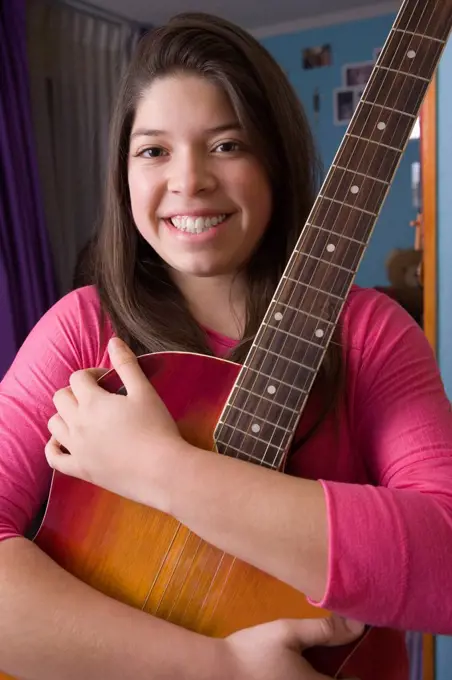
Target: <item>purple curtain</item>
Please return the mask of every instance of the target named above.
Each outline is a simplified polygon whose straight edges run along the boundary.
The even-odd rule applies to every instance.
[[[56,296],[50,249],[46,231],[35,157],[28,85],[25,0],[0,0],[0,379],[6,371],[25,337],[41,316],[55,302]]]

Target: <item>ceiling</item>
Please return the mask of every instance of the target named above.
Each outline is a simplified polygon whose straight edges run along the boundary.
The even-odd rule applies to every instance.
[[[103,9],[144,24],[157,25],[163,23],[174,14],[185,11],[202,11],[220,15],[250,30],[262,29],[305,19],[318,18],[326,14],[338,14],[345,11],[347,15],[356,10],[358,19],[360,10],[366,14],[374,12],[378,14],[387,9],[388,13],[397,5],[397,1],[379,0],[159,0],[91,0],[91,4]]]

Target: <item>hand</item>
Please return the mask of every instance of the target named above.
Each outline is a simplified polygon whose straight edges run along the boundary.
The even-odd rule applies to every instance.
[[[179,451],[189,446],[182,438],[172,417],[141,369],[135,356],[125,343],[116,338],[108,344],[111,363],[125,386],[128,395],[111,394],[98,385],[97,380],[106,370],[96,369],[77,371],[71,375],[69,387],[59,390],[53,397],[57,412],[49,421],[48,427],[52,436],[45,448],[46,459],[51,467],[65,474],[85,480],[128,498],[163,510],[162,483],[163,470],[168,470],[168,457],[172,451]],[[61,445],[70,453],[62,453]]]
[[[275,621],[239,631],[222,640],[227,647],[230,669],[227,676],[234,680],[332,680],[326,676],[315,671],[302,655],[303,650],[309,647],[339,645],[350,643],[359,637],[364,632],[364,626],[356,621],[347,621],[334,615],[330,618],[316,619],[288,619]]]

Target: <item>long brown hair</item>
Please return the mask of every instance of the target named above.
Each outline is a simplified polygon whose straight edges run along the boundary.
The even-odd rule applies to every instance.
[[[273,213],[264,237],[245,267],[248,286],[247,314],[244,337],[231,354],[231,360],[243,362],[311,208],[316,194],[320,168],[313,140],[302,106],[280,67],[266,50],[247,32],[221,18],[199,13],[185,13],[176,16],[165,25],[147,33],[142,39],[120,89],[111,127],[109,172],[104,213],[98,239],[94,274],[104,312],[110,317],[117,333],[138,353],[171,350],[180,350],[211,354],[205,335],[189,311],[185,299],[170,277],[167,265],[140,235],[133,222],[127,180],[127,163],[131,130],[138,101],[154,79],[178,72],[189,72],[206,78],[223,88],[229,97],[238,119],[250,137],[252,146],[268,174],[273,195]],[[339,352],[333,345],[328,353],[323,372],[336,384]]]

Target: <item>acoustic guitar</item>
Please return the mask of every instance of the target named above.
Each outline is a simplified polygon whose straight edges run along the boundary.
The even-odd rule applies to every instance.
[[[401,8],[271,302],[243,366],[214,358],[188,353],[160,353],[139,357],[140,365],[177,422],[185,439],[217,455],[233,456],[283,473],[287,452],[366,247],[452,27],[452,0],[406,0]],[[225,636],[237,630],[280,618],[322,617],[326,613],[310,605],[303,594],[205,542],[173,518],[76,479],[55,472],[46,514],[34,542],[62,567],[86,583],[116,599],[154,615],[209,636]],[[382,680],[392,680],[398,676],[389,656],[377,653],[394,632],[370,627],[358,642],[342,647],[315,649],[309,657],[320,671],[337,678],[374,677],[376,667]],[[109,392],[121,391],[122,385],[113,370],[99,381]]]

